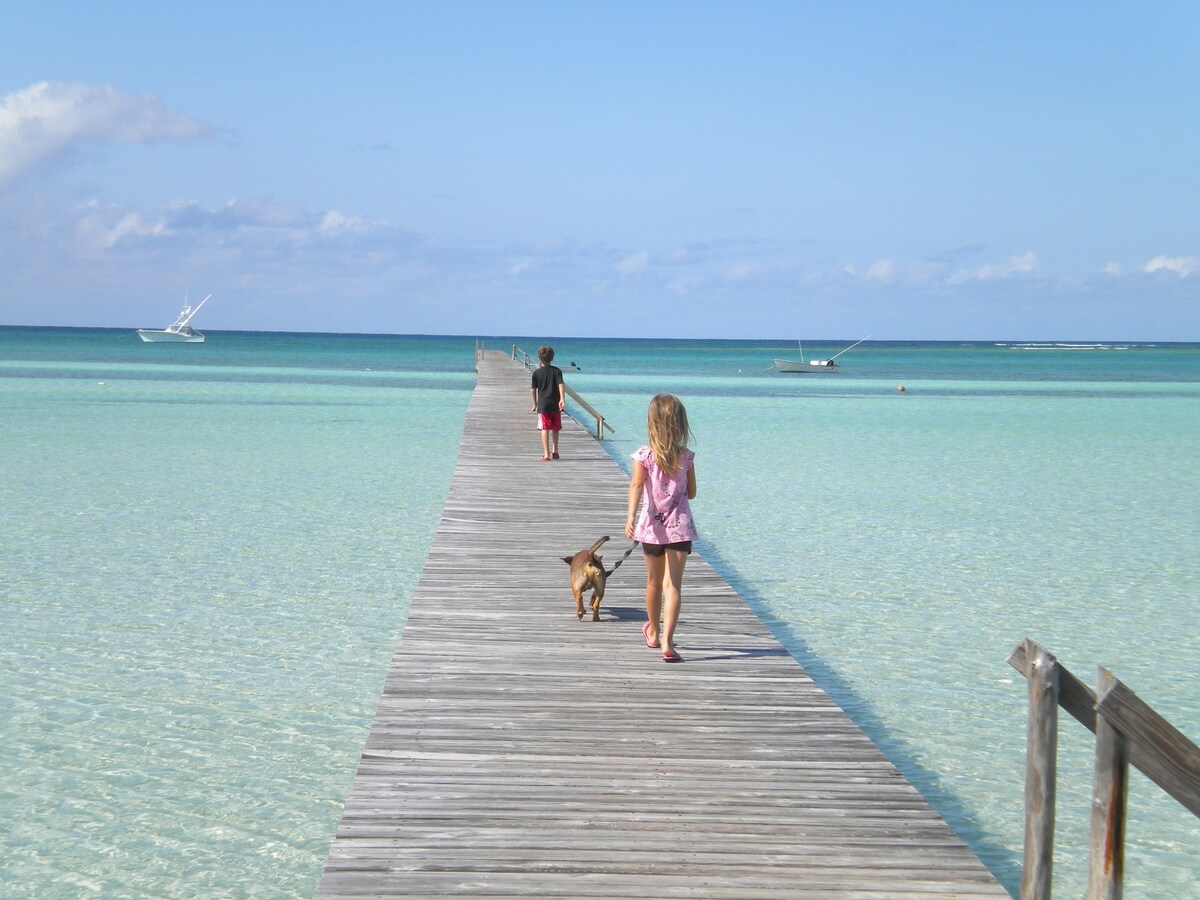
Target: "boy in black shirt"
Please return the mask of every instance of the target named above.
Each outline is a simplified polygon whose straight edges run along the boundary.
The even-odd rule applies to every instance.
[[[538,349],[539,367],[532,373],[531,394],[533,410],[539,414],[538,421],[543,451],[542,461],[559,460],[558,446],[561,427],[561,412],[565,406],[565,386],[561,369],[551,364],[554,357],[554,349],[546,344]]]

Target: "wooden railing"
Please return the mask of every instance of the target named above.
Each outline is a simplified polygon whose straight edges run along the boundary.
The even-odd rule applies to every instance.
[[[534,369],[538,364],[537,359],[529,354],[517,345],[513,343],[512,348],[512,360],[519,361],[528,369]]]
[[[597,440],[603,440],[605,429],[615,434],[615,430],[603,416],[589,404],[576,392],[568,384],[564,384],[565,394],[596,421],[594,435]],[[512,344],[512,360],[521,362],[526,368],[531,370],[537,367],[538,361],[517,345]],[[476,341],[476,361],[478,366],[478,360],[483,348],[481,342]]]
[[[1131,764],[1191,812],[1200,818],[1200,749],[1102,667],[1098,667],[1097,688],[1095,693],[1038,644],[1027,637],[1008,657],[1009,663],[1027,679],[1029,700],[1025,794],[1024,866],[1021,887],[1021,900],[1048,900],[1051,895],[1056,786],[1057,712],[1059,705],[1096,735],[1089,859],[1088,900],[1118,900],[1122,892],[1128,770]]]

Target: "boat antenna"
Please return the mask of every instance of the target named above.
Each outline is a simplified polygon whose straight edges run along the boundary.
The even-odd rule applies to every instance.
[[[833,360],[839,356],[862,343],[866,340],[870,339],[870,334],[868,336],[858,341],[829,358]]]
[[[212,295],[211,293],[203,299],[193,310],[191,310],[185,319],[179,323],[181,327],[187,324],[196,313]]]

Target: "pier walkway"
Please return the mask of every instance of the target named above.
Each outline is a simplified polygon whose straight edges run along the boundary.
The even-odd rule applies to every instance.
[[[696,553],[687,565],[677,641],[684,663],[669,665],[642,642],[644,571],[639,550],[610,579],[600,622],[576,619],[563,558],[610,534],[603,556],[610,567],[630,545],[623,535],[627,477],[581,426],[564,418],[561,461],[543,463],[529,403],[529,376],[524,367],[493,351],[483,354],[453,480],[316,897],[419,896],[622,898],[1005,897],[1009,896],[968,848],[775,639],[731,587]]]

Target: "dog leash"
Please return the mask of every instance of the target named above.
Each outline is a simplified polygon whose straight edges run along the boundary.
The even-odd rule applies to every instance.
[[[611,570],[606,573],[606,577],[612,574],[627,560],[639,543],[636,539],[624,554],[621,559],[614,564]]]

